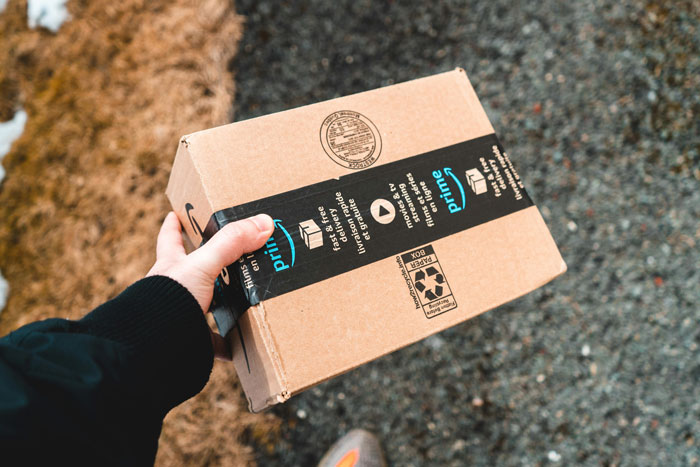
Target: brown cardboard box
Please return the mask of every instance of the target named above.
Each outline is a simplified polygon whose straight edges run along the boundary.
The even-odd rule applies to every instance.
[[[261,212],[271,213],[278,227],[266,247],[224,270],[217,284],[217,322],[225,332],[239,316],[235,329],[229,332],[236,367],[252,411],[260,411],[311,386],[496,307],[540,287],[567,269],[538,209],[531,202],[515,169],[496,139],[492,127],[463,69],[194,133],[181,139],[166,193],[194,246],[199,244],[227,222]]]

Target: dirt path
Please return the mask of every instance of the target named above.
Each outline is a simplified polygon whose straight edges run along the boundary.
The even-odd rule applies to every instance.
[[[8,174],[0,190],[0,269],[12,287],[8,303],[0,318],[0,335],[31,321],[52,317],[77,318],[142,276],[153,262],[156,233],[168,206],[164,191],[179,135],[228,122],[233,92],[229,64],[242,31],[242,20],[226,0],[176,1],[68,2],[72,20],[64,24],[56,35],[44,30],[27,29],[26,2],[10,0],[0,19],[0,120],[7,120],[20,107],[30,115],[23,134],[3,162]],[[163,465],[200,464],[250,464],[252,452],[239,441],[244,433],[264,443],[277,424],[272,417],[248,414],[233,369],[217,364],[207,390],[169,415],[164,428],[158,460]]]

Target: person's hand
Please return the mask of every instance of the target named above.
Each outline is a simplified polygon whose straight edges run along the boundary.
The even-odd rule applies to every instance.
[[[162,225],[157,241],[156,262],[146,276],[160,275],[170,277],[188,289],[205,313],[208,309],[212,300],[214,283],[223,268],[233,263],[242,255],[259,249],[270,237],[274,229],[273,219],[269,216],[262,214],[226,225],[205,244],[188,255],[184,249],[180,223],[174,212],[169,212]],[[212,333],[212,341],[217,357],[230,358],[227,347],[220,335]]]

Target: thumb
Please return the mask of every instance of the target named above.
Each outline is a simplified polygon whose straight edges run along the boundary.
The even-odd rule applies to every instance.
[[[203,272],[211,279],[215,279],[223,268],[233,263],[245,253],[254,251],[262,247],[272,234],[274,227],[272,218],[265,214],[260,214],[253,217],[245,219],[226,225],[218,232],[204,245],[190,254],[191,265]]]
[[[163,222],[157,240],[156,255],[157,261],[173,261],[185,256],[185,251],[182,238],[180,223],[175,213],[170,211]]]

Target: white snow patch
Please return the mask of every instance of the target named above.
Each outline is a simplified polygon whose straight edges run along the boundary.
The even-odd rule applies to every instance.
[[[45,27],[55,33],[60,27],[69,17],[68,11],[65,5],[68,0],[28,0],[27,12],[28,14],[28,23],[30,28],[35,28],[39,26]]]
[[[9,152],[14,141],[21,136],[28,116],[24,110],[18,110],[11,120],[6,122],[0,122],[0,181],[4,178],[5,172],[1,164],[3,157]]]
[[[0,272],[0,314],[5,306],[7,302],[7,298],[9,294],[9,285]]]

